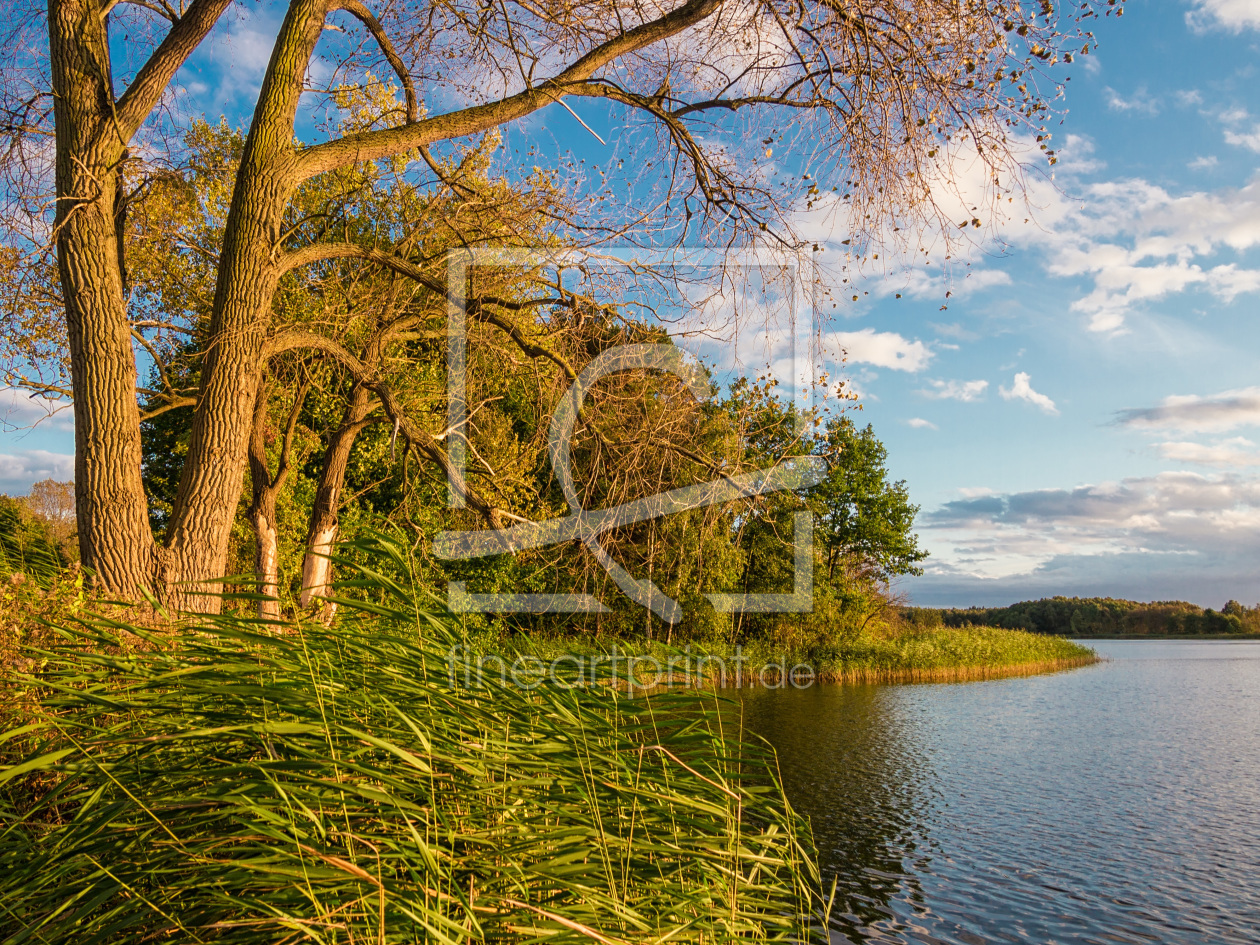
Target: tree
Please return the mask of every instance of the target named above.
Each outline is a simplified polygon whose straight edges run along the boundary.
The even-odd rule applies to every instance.
[[[829,579],[834,580],[838,568],[847,559],[885,582],[897,576],[922,574],[918,565],[928,554],[919,548],[912,527],[919,507],[910,503],[906,481],[890,482],[886,466],[887,452],[869,424],[860,430],[850,417],[842,415],[831,418],[818,444],[828,459],[828,471],[824,481],[810,491],[809,501],[815,512],[815,536],[821,541]]]
[[[33,514],[22,500],[0,494],[0,564],[3,580],[20,582],[31,576],[42,583],[55,577],[68,563],[58,537],[43,519]]]
[[[543,186],[526,196],[485,175],[485,156],[494,142],[484,142],[459,162],[460,186],[424,190],[371,164],[344,171],[300,192],[293,204],[294,229],[339,230],[380,256],[393,244],[395,255],[389,267],[349,254],[287,272],[277,289],[266,342],[266,378],[256,399],[249,451],[252,501],[246,515],[256,539],[254,563],[266,617],[275,616],[281,554],[277,504],[294,468],[293,451],[313,454],[312,441],[326,440],[309,512],[300,596],[303,607],[313,603],[330,581],[328,556],[339,535],[338,510],[351,453],[364,427],[386,419],[395,425],[394,439],[415,450],[422,462],[444,467],[445,418],[434,425],[444,395],[448,305],[441,267],[445,248],[497,242],[545,244],[553,195]],[[222,180],[240,158],[239,134],[199,123],[187,135],[188,166],[156,183],[127,226],[128,247],[134,245],[132,279],[148,310],[188,312],[191,339],[145,342],[154,364],[143,419],[146,476],[154,525],[165,530],[177,495],[173,487],[189,445],[186,421],[177,415],[191,408],[200,370],[198,334],[211,303],[203,246],[217,245],[221,216],[215,212]],[[484,387],[487,367],[521,355],[563,369],[567,383],[575,373],[556,345],[563,335],[593,340],[557,310],[538,320],[532,313],[544,305],[571,307],[575,299],[512,274],[495,279],[479,272],[467,311],[470,358],[466,383],[472,393]],[[483,448],[479,454],[495,459],[486,485],[501,491],[500,454]],[[373,89],[352,108],[350,121],[373,112]],[[492,384],[472,404],[474,417],[483,403],[502,397]],[[469,505],[495,511],[472,484],[468,486]],[[399,254],[408,247],[421,251],[408,262]],[[600,319],[583,319],[595,331]],[[508,383],[498,368],[495,383]]]
[[[46,478],[33,484],[28,495],[22,501],[29,512],[43,523],[56,538],[59,543],[64,543],[73,535],[75,526],[74,482],[61,482]]]
[[[737,380],[723,406],[737,435],[740,460],[752,467],[771,467],[792,456],[824,457],[828,470],[820,483],[790,492],[768,494],[740,505],[730,523],[742,561],[739,589],[746,593],[780,593],[794,586],[795,513],[809,509],[813,521],[814,571],[812,613],[755,615],[740,619],[739,627],[753,635],[766,635],[785,643],[823,642],[857,634],[889,608],[888,584],[898,576],[922,573],[918,565],[927,558],[913,530],[918,507],[911,503],[905,481],[889,481],[886,450],[869,425],[859,429],[847,411],[855,397],[839,387],[838,406],[816,406],[806,412],[778,393],[774,379]]]
[[[367,163],[412,162],[435,182],[458,188],[458,164],[434,155],[568,98],[613,107],[651,126],[660,157],[641,166],[663,168],[661,205],[689,239],[755,239],[763,229],[792,245],[788,221],[796,199],[813,199],[822,184],[844,191],[846,221],[860,234],[893,217],[900,223],[933,212],[938,149],[972,148],[996,174],[1010,168],[1009,129],[1037,129],[1050,104],[1034,82],[1036,70],[1069,48],[1051,1],[1032,11],[1016,0],[818,3],[687,1],[673,7],[601,0],[579,4],[395,4],[376,15],[360,0],[290,0],[273,47],[229,195],[221,238],[214,250],[214,293],[205,330],[187,452],[161,547],[152,538],[141,474],[141,432],[136,387],[137,320],[130,308],[124,232],[130,207],[152,181],[134,176],[170,151],[176,112],[161,107],[178,70],[211,35],[232,0],[194,0],[178,7],[130,0],[49,0],[47,11],[10,5],[4,99],[8,197],[23,205],[8,244],[25,262],[6,261],[16,297],[63,311],[70,383],[39,381],[40,389],[70,393],[76,409],[76,504],[81,558],[102,587],[125,595],[142,585],[170,595],[223,574],[267,358],[275,297],[287,272],[333,259],[358,258],[407,274],[415,269],[405,245],[372,246],[335,232],[294,229],[293,202],[304,187]],[[299,143],[297,120],[308,90],[336,96],[382,67],[397,77],[396,101],[368,127]],[[812,150],[799,156],[803,180],[787,189],[752,158],[757,141],[783,142],[788,126],[800,131]],[[602,240],[645,215],[631,212],[570,229]],[[51,303],[34,288],[47,260],[50,231],[61,296]],[[332,61],[337,88],[307,87],[317,53]],[[55,148],[53,188],[47,188],[36,157],[51,134]],[[499,514],[466,491],[470,502],[493,522]]]

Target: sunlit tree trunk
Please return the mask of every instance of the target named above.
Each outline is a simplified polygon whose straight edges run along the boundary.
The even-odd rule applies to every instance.
[[[266,437],[268,422],[267,389],[261,386],[256,401],[249,450],[252,496],[249,515],[256,539],[255,572],[258,583],[257,592],[263,597],[258,606],[258,615],[265,619],[280,619],[279,591],[279,547],[276,499],[287,468],[287,456],[281,457],[281,471],[274,481],[270,473],[266,450]]]
[[[339,525],[338,512],[349,459],[357,435],[369,422],[368,417],[373,407],[369,391],[361,385],[355,385],[344,412],[342,423],[330,439],[320,477],[311,517],[302,572],[301,606],[306,609],[314,604],[332,582],[332,563],[329,557],[338,539]]]
[[[255,401],[248,452],[252,495],[249,519],[255,534],[255,570],[258,592],[262,597],[257,611],[264,620],[280,618],[279,527],[276,510],[277,499],[290,473],[294,436],[309,386],[304,380],[298,386],[280,442],[277,472],[272,476],[267,454],[267,443],[270,427],[268,410],[270,391],[267,382],[260,384]]]
[[[127,149],[110,127],[108,108],[114,103],[106,31],[96,0],[53,0],[49,6],[50,49],[56,130],[56,243],[69,343],[75,414],[75,492],[81,560],[101,589],[127,596],[159,585],[163,576],[151,531],[141,476],[141,443],[136,392],[136,369],[121,271],[116,213],[121,212],[119,167]]]
[[[291,4],[279,34],[250,127],[226,224],[210,327],[210,335],[186,461],[182,473],[169,536],[177,578],[193,591],[209,589],[200,583],[221,576],[226,570],[231,528],[241,490],[255,401],[260,383],[273,294],[277,284],[276,256],[279,252],[283,214],[295,186],[292,149],[294,120],[309,61],[320,35],[325,16],[324,0],[297,0]]]

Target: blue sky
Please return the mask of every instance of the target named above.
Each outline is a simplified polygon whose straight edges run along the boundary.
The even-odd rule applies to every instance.
[[[1021,210],[942,273],[869,275],[871,295],[826,326],[848,350],[847,374],[863,400],[863,414],[888,446],[890,468],[921,506],[920,535],[932,554],[926,574],[898,586],[916,603],[931,605],[999,603],[1054,594],[1190,600],[1218,607],[1230,596],[1252,605],[1260,598],[1260,263],[1260,0],[1127,0],[1125,17],[1098,23],[1099,48],[1072,70],[1064,125],[1054,129],[1061,160],[1054,173],[1029,175],[1033,224]],[[234,19],[221,43],[201,55],[181,78],[189,96],[210,113],[241,114],[262,71],[275,25],[265,15]],[[0,491],[21,492],[36,478],[71,476],[72,419],[64,413],[31,431],[0,432]],[[584,138],[583,154],[598,159],[592,138],[554,106],[520,132],[552,141]],[[35,406],[9,394],[0,408],[14,424],[34,419]],[[825,257],[841,252],[835,233],[819,231]]]
[[[1260,601],[1260,362],[1260,129],[1259,0],[1189,3],[1162,1],[1128,4],[1122,21],[1102,23],[1100,52],[1073,74],[1054,182],[1032,182],[1039,227],[1012,225],[970,255],[971,273],[941,312],[939,296],[882,300],[854,321],[923,345],[931,357],[905,357],[902,371],[868,363],[855,370],[868,416],[889,448],[891,466],[923,507],[922,536],[934,555],[927,574],[902,586],[918,604],[1000,603],[1052,593],[1191,600],[1219,607],[1227,597]]]

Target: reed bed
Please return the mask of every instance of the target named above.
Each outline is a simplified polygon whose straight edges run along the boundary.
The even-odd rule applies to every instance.
[[[1094,651],[1064,638],[989,627],[910,629],[893,635],[859,639],[820,648],[813,653],[819,679],[837,682],[959,682],[1052,672],[1092,664],[1098,659]]]
[[[1037,675],[1068,670],[1092,664],[1098,661],[1096,655],[1017,664],[989,666],[914,668],[872,668],[864,667],[836,670],[824,670],[818,674],[818,682],[835,684],[958,683]]]
[[[10,756],[0,772],[0,939],[9,943],[229,942],[234,943],[699,943],[807,941],[816,929],[818,877],[807,829],[783,798],[770,755],[723,729],[714,693],[675,691],[625,697],[615,686],[521,689],[486,679],[484,689],[451,688],[444,655],[457,640],[450,626],[426,614],[407,582],[407,560],[396,546],[374,539],[374,563],[362,569],[333,629],[305,623],[277,627],[233,617],[206,619],[162,636],[121,622],[99,619],[59,631],[65,644],[38,654],[45,668],[31,681],[45,694],[33,721],[0,737]],[[123,645],[133,634],[146,642],[139,650]]]
[[[922,628],[904,625],[853,639],[817,643],[807,646],[781,646],[771,642],[754,640],[737,648],[724,642],[688,645],[685,650],[650,641],[618,644],[626,657],[654,660],[659,666],[696,667],[691,673],[664,674],[663,681],[672,685],[712,683],[729,687],[779,685],[782,676],[801,664],[814,670],[810,682],[833,684],[964,682],[1060,671],[1097,663],[1098,655],[1091,649],[1061,637],[988,627]],[[564,653],[587,657],[606,650],[583,640],[551,640],[517,643],[519,650],[552,661]],[[714,667],[719,661],[725,673],[724,681],[718,679]],[[734,670],[736,656],[741,657],[739,677]]]

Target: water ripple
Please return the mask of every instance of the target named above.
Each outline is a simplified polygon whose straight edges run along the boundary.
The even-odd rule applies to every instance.
[[[957,685],[853,686],[745,693],[750,726],[774,743],[792,802],[811,818],[827,878],[838,878],[833,941],[959,945],[1006,943],[1115,943],[1119,945],[1255,945],[1260,932],[1260,643],[1099,643],[1106,663],[1056,675]]]

